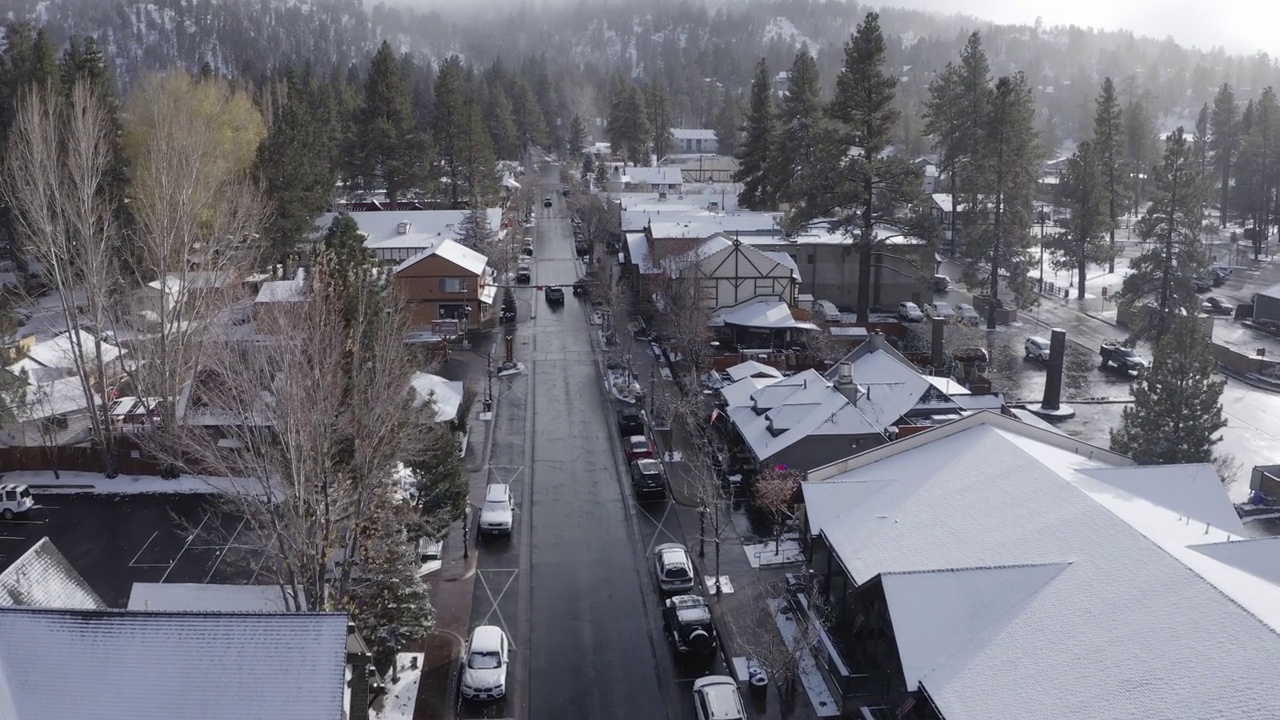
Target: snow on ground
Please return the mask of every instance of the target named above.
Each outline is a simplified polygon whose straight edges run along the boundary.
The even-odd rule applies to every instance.
[[[838,705],[819,670],[810,646],[799,653],[798,674],[801,681],[818,717],[835,717],[839,715]],[[802,630],[798,628],[796,619],[793,613],[781,613],[782,608],[786,605],[786,601],[781,599],[770,599],[768,603],[775,622],[784,641],[790,649],[795,650],[798,643],[802,642]]]
[[[799,31],[792,21],[784,17],[775,17],[770,20],[764,32],[764,38],[766,42],[778,38],[789,41],[797,47],[803,44],[807,44],[814,55],[818,54],[820,50],[819,45]]]
[[[743,548],[753,568],[770,567],[804,562],[805,558],[803,550],[799,542],[795,538],[785,537],[778,544],[771,540],[755,544],[744,544]]]
[[[399,653],[396,660],[399,671],[399,681],[388,686],[387,694],[372,708],[371,715],[372,720],[412,720],[421,679],[421,672],[425,656],[421,653]],[[416,664],[416,669],[410,666]]]
[[[34,487],[34,495],[82,493],[105,494],[183,494],[242,493],[261,492],[261,483],[256,480],[237,478],[220,478],[184,475],[171,481],[155,476],[121,475],[115,478],[107,478],[99,473],[75,471],[59,471],[57,478],[51,470],[36,471],[12,471],[3,473],[3,482],[25,484]]]

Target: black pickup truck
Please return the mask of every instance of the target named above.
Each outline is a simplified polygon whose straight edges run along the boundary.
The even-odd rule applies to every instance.
[[[1140,374],[1145,371],[1149,364],[1147,360],[1139,355],[1133,348],[1118,342],[1104,342],[1101,346],[1099,352],[1101,359],[1101,367],[1112,365],[1120,370]]]

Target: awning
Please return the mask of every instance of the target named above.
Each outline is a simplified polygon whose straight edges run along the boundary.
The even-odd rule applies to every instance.
[[[816,324],[796,320],[789,305],[782,301],[772,301],[767,300],[753,302],[723,311],[713,316],[709,324],[713,326],[731,325],[741,327],[772,330],[783,329],[798,329],[817,330]]]

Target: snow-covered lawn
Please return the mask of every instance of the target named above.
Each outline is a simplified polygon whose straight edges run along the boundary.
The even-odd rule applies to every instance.
[[[784,537],[778,544],[771,540],[756,544],[744,544],[743,548],[752,567],[756,568],[801,563],[805,560],[803,550],[799,542],[795,538]]]
[[[371,717],[375,720],[412,720],[420,683],[424,657],[423,653],[399,653],[396,660],[399,671],[399,681],[393,685],[388,686],[387,694],[377,702],[371,712]],[[417,664],[415,668],[411,668],[411,664]],[[416,657],[416,663],[410,661]]]
[[[78,493],[113,494],[208,494],[224,492],[231,493],[250,493],[261,492],[262,488],[260,481],[240,478],[221,478],[184,475],[174,480],[168,480],[153,476],[122,475],[109,479],[98,473],[74,471],[60,471],[57,478],[51,470],[36,471],[12,471],[3,473],[3,482],[36,486],[35,495]]]

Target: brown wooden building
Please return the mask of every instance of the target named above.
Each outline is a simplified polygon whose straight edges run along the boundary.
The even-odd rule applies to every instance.
[[[442,239],[439,243],[400,263],[394,270],[393,287],[404,298],[410,315],[409,322],[411,328],[430,328],[433,322],[441,320],[457,320],[461,331],[476,327],[491,316],[496,287],[485,256],[450,239]]]

